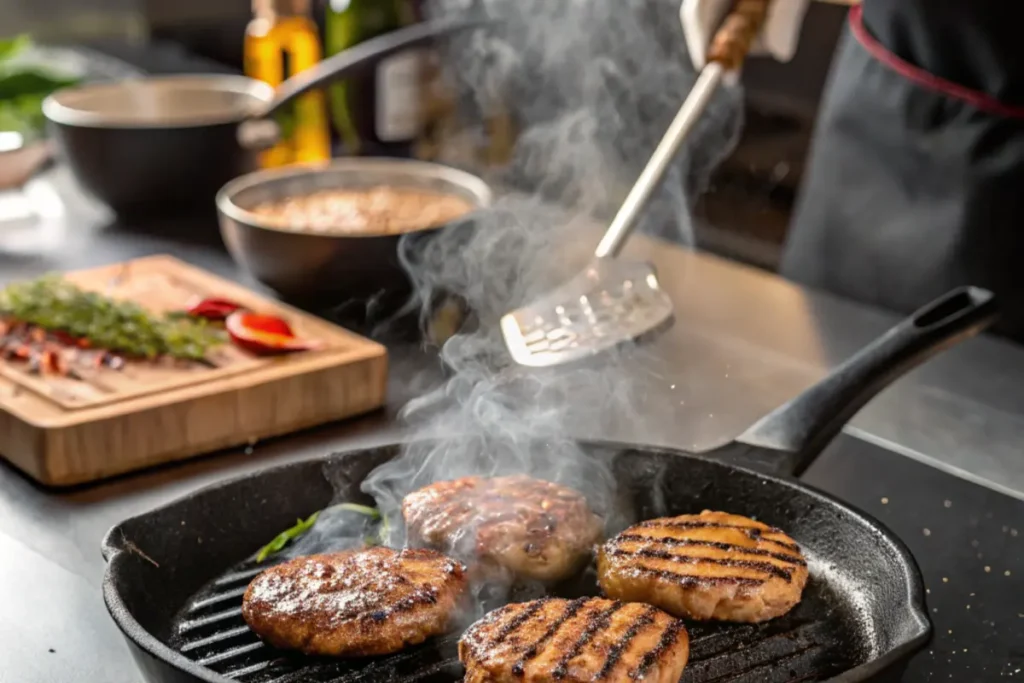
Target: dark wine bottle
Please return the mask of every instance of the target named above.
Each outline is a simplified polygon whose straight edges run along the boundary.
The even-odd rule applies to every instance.
[[[423,125],[422,99],[423,51],[411,49],[384,59],[375,67],[362,74],[336,83],[328,89],[331,119],[348,155],[410,156]],[[325,9],[324,40],[326,54],[332,55],[370,39],[420,21],[419,0],[327,0]]]

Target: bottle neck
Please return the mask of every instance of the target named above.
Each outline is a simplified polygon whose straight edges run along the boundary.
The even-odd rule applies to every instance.
[[[310,15],[310,0],[252,0],[252,7],[254,18],[271,19]]]

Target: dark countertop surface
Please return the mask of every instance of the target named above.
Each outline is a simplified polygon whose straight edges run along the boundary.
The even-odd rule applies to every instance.
[[[874,516],[906,542],[921,567],[927,591],[926,599],[934,630],[932,641],[912,659],[903,681],[970,681],[1011,680],[1024,675],[1024,531],[1024,502],[997,493],[849,436],[839,438],[802,479],[839,497]]]

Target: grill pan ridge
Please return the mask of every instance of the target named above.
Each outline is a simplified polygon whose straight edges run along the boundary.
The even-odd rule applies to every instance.
[[[985,328],[998,314],[993,295],[985,290],[964,286],[918,310],[835,369],[829,376],[765,417],[729,444],[700,454],[671,449],[589,441],[577,442],[581,452],[612,468],[618,507],[633,521],[716,509],[750,517],[782,529],[800,544],[808,559],[810,578],[804,599],[790,614],[762,625],[692,625],[692,656],[683,681],[695,683],[898,680],[908,658],[928,640],[930,629],[920,572],[905,545],[876,520],[795,479],[859,409],[885,386],[937,353]],[[103,586],[105,602],[145,677],[150,683],[299,683],[436,683],[461,680],[462,671],[455,658],[456,634],[387,657],[353,660],[312,659],[273,651],[252,634],[241,618],[241,597],[256,568],[250,562],[255,550],[299,519],[338,501],[374,504],[359,488],[371,470],[404,453],[404,444],[393,444],[275,467],[202,489],[163,507],[125,521],[110,530],[101,545],[108,563]],[[592,570],[549,592],[570,597],[595,593]],[[511,601],[530,599],[536,595],[512,594]]]

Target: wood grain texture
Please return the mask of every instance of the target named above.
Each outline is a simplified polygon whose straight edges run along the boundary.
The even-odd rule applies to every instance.
[[[78,484],[302,429],[374,410],[384,404],[387,378],[387,357],[385,347],[283,304],[260,297],[247,289],[163,255],[67,275],[79,285],[135,299],[157,311],[172,308],[184,292],[227,297],[255,311],[282,316],[300,336],[323,341],[323,349],[270,358],[256,358],[229,345],[217,351],[219,368],[151,367],[144,363],[132,363],[126,374],[113,378],[108,370],[101,381],[108,389],[98,393],[78,382],[79,397],[70,399],[66,389],[74,380],[30,377],[19,368],[6,365],[0,373],[0,454],[40,483],[58,486]],[[55,393],[54,384],[66,388]]]

